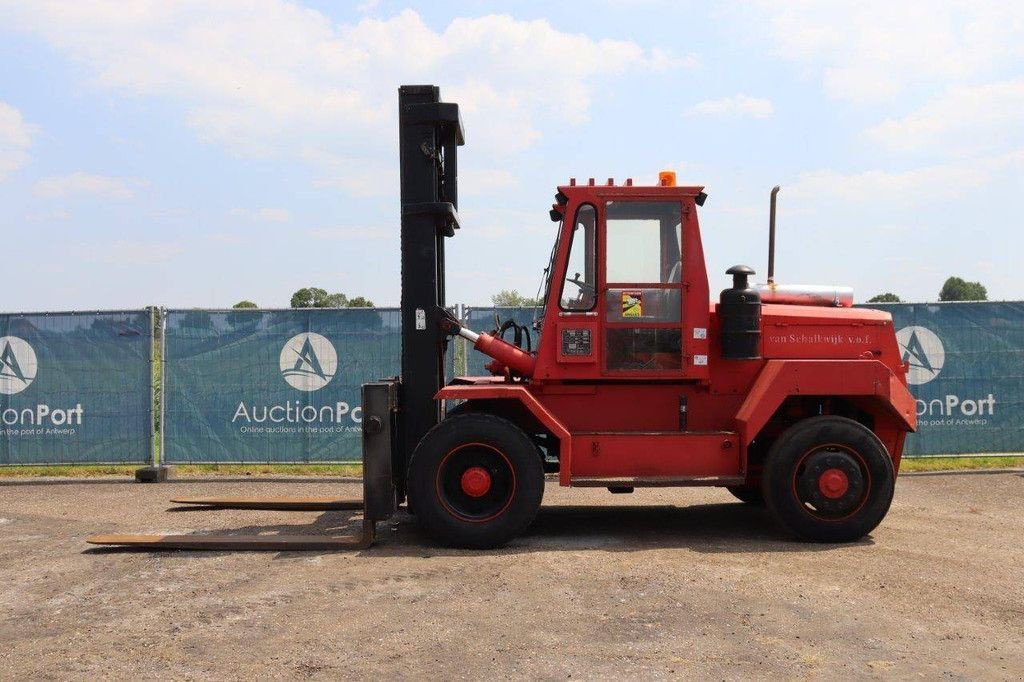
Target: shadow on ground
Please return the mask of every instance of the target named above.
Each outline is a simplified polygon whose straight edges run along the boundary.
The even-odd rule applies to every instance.
[[[706,553],[816,552],[833,550],[845,545],[804,543],[791,540],[778,531],[763,508],[737,503],[680,506],[669,505],[651,506],[640,505],[588,506],[578,505],[544,506],[527,532],[503,548],[483,551],[451,549],[437,546],[419,529],[414,518],[403,509],[390,521],[378,523],[377,542],[372,548],[357,552],[361,556],[415,556],[428,557],[469,555],[482,553],[503,555],[564,550],[579,551],[632,552],[657,548],[677,548]],[[251,525],[213,531],[220,535],[354,535],[360,532],[361,514],[341,511],[320,513],[311,523]],[[212,520],[229,510],[217,510],[177,507],[167,510],[176,513],[204,511]],[[148,548],[110,548],[87,548],[86,553],[155,551]],[[190,556],[212,556],[230,553],[219,551],[156,550],[181,552]],[[320,552],[277,552],[279,558],[328,553]],[[873,545],[870,536],[854,544]]]

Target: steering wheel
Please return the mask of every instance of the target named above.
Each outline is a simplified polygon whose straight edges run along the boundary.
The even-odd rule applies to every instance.
[[[566,281],[576,285],[580,290],[580,295],[586,292],[592,294],[597,292],[595,286],[584,281],[579,278],[579,273],[576,273],[575,277],[567,278]]]
[[[579,290],[572,308],[577,309],[588,309],[592,307],[596,299],[596,287],[580,279],[579,272],[573,278],[566,278],[566,281],[577,286]]]

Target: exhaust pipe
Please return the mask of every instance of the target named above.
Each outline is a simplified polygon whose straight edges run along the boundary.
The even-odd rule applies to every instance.
[[[767,283],[756,285],[756,289],[760,295],[762,303],[820,306],[849,307],[853,305],[853,291],[851,287],[823,285],[776,285],[774,276],[777,196],[781,186],[774,186],[770,194],[769,238]]]
[[[775,239],[776,229],[776,215],[777,195],[780,190],[780,186],[776,185],[771,191],[770,198],[769,237],[768,264],[767,275],[767,284],[770,286],[774,284]]]

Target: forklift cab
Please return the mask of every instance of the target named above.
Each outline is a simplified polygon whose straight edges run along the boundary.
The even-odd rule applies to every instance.
[[[707,377],[708,286],[696,214],[696,200],[704,201],[700,187],[661,187],[572,185],[560,188],[553,216],[559,218],[559,232],[549,268],[542,324],[542,341],[535,378],[545,379],[699,379]]]

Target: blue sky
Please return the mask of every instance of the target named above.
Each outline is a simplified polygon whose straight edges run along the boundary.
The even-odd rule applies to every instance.
[[[886,290],[910,300],[934,300],[945,277],[955,274],[987,285],[990,298],[1019,300],[1024,149],[1024,11],[1017,3],[854,2],[704,3],[627,0],[553,3],[250,2],[0,1],[0,222],[5,255],[0,311],[102,309],[149,305],[226,307],[245,297],[264,307],[286,306],[293,290],[310,284],[391,305],[398,302],[397,86],[404,83],[437,83],[445,99],[461,103],[468,139],[459,159],[463,230],[449,244],[449,301],[484,305],[499,288],[534,294],[554,235],[547,213],[555,186],[575,177],[652,182],[660,169],[675,169],[681,182],[706,185],[710,197],[701,215],[712,292],[729,284],[723,270],[739,262],[765,270],[768,192],[780,183],[778,281],[853,285],[859,301]]]

